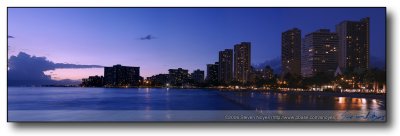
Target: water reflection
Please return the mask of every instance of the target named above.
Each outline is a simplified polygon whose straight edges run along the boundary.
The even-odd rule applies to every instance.
[[[321,115],[331,110],[337,110],[336,116],[349,119],[357,117],[363,118],[367,115],[376,115],[380,114],[376,110],[386,110],[384,97],[368,97],[364,98],[344,97],[339,97],[324,93],[306,93],[302,94],[289,92],[279,92],[269,91],[265,92],[257,91],[224,91],[205,89],[143,88],[76,88],[26,87],[22,87],[16,88],[10,87],[8,93],[8,111],[28,110],[47,111],[54,111],[54,117],[72,117],[70,116],[59,116],[60,111],[64,111],[73,112],[82,110],[87,111],[100,111],[106,113],[110,117],[124,117],[117,114],[108,114],[107,111],[121,111],[125,110],[129,111],[128,117],[140,118],[140,120],[156,120],[161,119],[172,120],[177,117],[176,111],[189,110],[195,110],[214,111],[208,115],[197,112],[199,117],[207,117],[208,119],[218,117],[215,113],[224,111],[237,110],[249,111],[254,112],[254,110],[261,112],[271,110],[275,111],[279,114],[283,114],[291,111],[295,113],[299,110],[305,111],[315,115],[314,111],[319,111]],[[132,114],[131,111],[140,111],[140,114]],[[187,119],[190,116],[179,116]],[[73,114],[78,117],[82,114]],[[83,114],[87,116],[92,114]]]
[[[254,91],[224,91],[200,89],[147,88],[130,88],[126,89],[106,88],[27,88],[9,88],[8,101],[9,109],[14,110],[385,110],[385,98],[367,98],[338,97],[321,94],[317,95],[313,93],[300,95],[288,92],[283,93],[270,91],[266,92]]]
[[[341,97],[335,97],[335,98],[337,101],[337,103],[335,103],[335,109],[342,110],[377,110],[382,109],[382,108],[384,105],[380,105],[380,103],[382,104],[382,100],[375,99],[359,98]]]
[[[220,93],[227,99],[230,99],[235,102],[241,105],[248,107],[251,109],[264,110],[360,110],[364,111],[371,110],[385,110],[384,99],[364,98],[338,97],[334,96],[314,95],[305,95],[285,93],[273,92],[233,92],[224,92]]]

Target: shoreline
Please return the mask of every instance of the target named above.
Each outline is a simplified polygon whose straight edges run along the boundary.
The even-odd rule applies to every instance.
[[[359,93],[339,92],[319,91],[284,91],[269,89],[270,90],[264,89],[229,89],[225,88],[209,87],[187,87],[185,88],[179,87],[131,87],[126,88],[120,87],[89,87],[69,86],[8,86],[11,87],[56,87],[77,88],[109,88],[120,89],[139,88],[137,89],[144,88],[156,88],[183,89],[198,89],[213,90],[217,90],[223,92],[262,92],[277,93],[293,95],[303,95],[324,96],[340,97],[361,98],[365,98],[382,99],[386,99],[386,93],[381,94],[365,93]]]

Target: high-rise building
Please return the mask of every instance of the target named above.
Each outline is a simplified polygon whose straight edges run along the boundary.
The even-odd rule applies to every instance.
[[[140,75],[140,67],[132,67],[119,65],[115,65],[112,67],[104,67],[104,80],[105,86],[110,87],[121,87],[138,86],[140,83],[141,78]]]
[[[301,71],[301,30],[297,28],[293,28],[282,33],[281,46],[281,61],[282,75],[289,73],[293,75],[300,75]]]
[[[177,68],[179,69],[169,69],[169,81],[171,85],[176,86],[182,86],[188,83],[189,81],[189,74],[187,69]]]
[[[234,75],[235,81],[238,81],[242,83],[246,83],[248,81],[251,71],[251,43],[249,42],[243,42],[239,44],[236,44],[234,47]]]
[[[340,68],[359,68],[368,69],[369,65],[369,60],[370,34],[370,30],[369,17],[361,19],[360,21],[344,21],[336,25],[336,31],[338,34],[339,43],[338,50],[338,63]]]
[[[218,70],[219,70],[218,74],[219,74],[218,78],[220,83],[224,83],[226,84],[231,82],[233,78],[233,50],[231,49],[225,49],[224,51],[220,51],[219,54],[219,66]]]
[[[203,71],[199,69],[196,70],[192,72],[194,73],[191,73],[191,78],[192,78],[194,83],[196,84],[203,83],[204,81],[204,71]]]
[[[219,65],[218,61],[217,63],[216,61],[215,64],[207,64],[207,71],[206,82],[211,85],[217,85],[218,83],[218,77],[219,73],[218,75],[219,69],[218,71]]]
[[[337,61],[336,54],[337,52],[338,38],[336,33],[332,33],[329,29],[321,29],[306,35],[304,39],[304,42],[302,46],[302,51],[301,72],[302,76],[307,77],[313,76],[319,73],[329,74],[333,75],[337,67]]]

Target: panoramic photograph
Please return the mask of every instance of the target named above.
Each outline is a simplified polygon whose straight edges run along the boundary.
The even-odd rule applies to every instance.
[[[386,8],[286,8],[282,7],[242,8],[175,8],[171,7],[165,8],[41,8],[7,7],[7,118],[8,122],[297,122],[387,122],[387,91],[386,76]]]

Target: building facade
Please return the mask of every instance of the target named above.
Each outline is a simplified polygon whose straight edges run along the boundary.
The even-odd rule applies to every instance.
[[[252,72],[249,80],[251,81],[249,82],[255,83],[260,80],[264,81],[273,80],[274,78],[274,76],[273,69],[269,66],[268,65],[261,69],[258,69],[252,68]]]
[[[173,86],[181,86],[185,85],[189,83],[189,75],[188,70],[180,68],[176,69],[169,69],[169,83]]]
[[[282,33],[281,42],[281,63],[282,75],[289,73],[293,75],[300,75],[301,71],[301,30],[297,28],[293,28]]]
[[[211,85],[217,85],[218,83],[218,77],[219,73],[218,75],[219,69],[218,71],[219,67],[219,63],[217,62],[214,63],[216,64],[207,64],[207,71],[206,82]]]
[[[360,21],[344,21],[336,25],[336,31],[338,34],[339,43],[338,50],[338,63],[340,68],[356,68],[369,69],[369,62],[370,32],[369,17],[361,19]]]
[[[82,79],[82,82],[80,86],[85,87],[103,87],[104,85],[104,78],[103,76],[99,76],[95,75],[97,76],[89,76],[88,78]]]
[[[147,81],[149,81],[152,86],[167,86],[169,83],[169,74],[159,74],[149,77],[147,77]]]
[[[234,47],[234,75],[235,81],[242,82],[240,83],[244,83],[248,82],[251,72],[251,43],[249,42],[243,42],[239,44],[236,44]]]
[[[225,49],[224,51],[220,51],[219,54],[219,65],[218,71],[219,69],[218,75],[219,73],[218,79],[219,83],[227,84],[231,82],[233,79],[233,50],[231,49]]]
[[[191,73],[191,79],[194,81],[192,82],[196,84],[203,83],[204,83],[204,71],[203,71],[199,69],[196,70],[192,72],[194,73]]]
[[[309,77],[314,76],[319,73],[323,73],[333,75],[338,65],[336,56],[337,54],[338,38],[337,34],[332,32],[328,29],[320,29],[305,36],[302,47],[301,73],[303,77]]]
[[[112,67],[104,67],[104,83],[106,87],[125,87],[136,86],[140,85],[141,80],[140,73],[140,67],[132,67],[119,65],[115,65]]]

